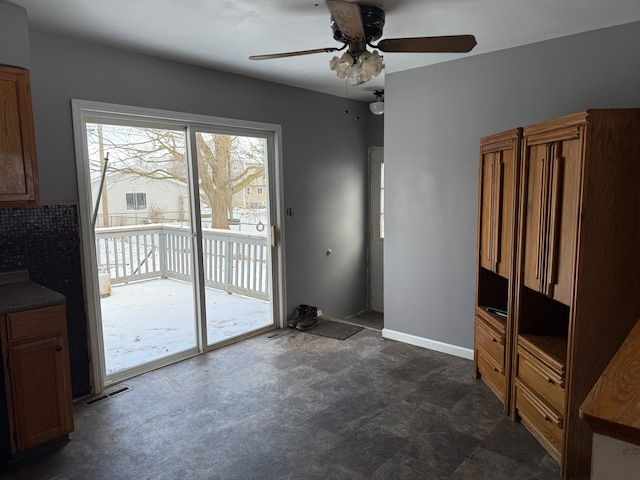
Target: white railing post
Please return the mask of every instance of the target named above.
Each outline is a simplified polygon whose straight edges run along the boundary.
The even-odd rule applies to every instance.
[[[161,278],[167,278],[167,250],[166,235],[161,227],[160,233],[158,234],[159,252],[159,264],[160,274]]]
[[[225,252],[224,279],[225,277],[224,286],[224,291],[229,293],[229,288],[231,284],[232,278],[232,273],[234,268],[233,263],[233,243],[228,235],[225,240]]]

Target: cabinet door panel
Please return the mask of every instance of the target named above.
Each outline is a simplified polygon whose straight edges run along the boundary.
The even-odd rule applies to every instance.
[[[582,152],[580,139],[571,139],[557,144],[553,150],[553,168],[550,205],[550,217],[547,286],[547,292],[549,296],[566,305],[571,304],[579,215],[579,200],[582,168],[581,163]]]
[[[69,387],[67,342],[63,336],[58,335],[24,343],[17,343],[10,346],[9,350],[12,393],[14,400],[14,419],[16,427],[16,448],[20,451],[59,437],[72,430],[72,413],[70,407]]]
[[[544,240],[545,190],[545,177],[547,149],[545,145],[532,145],[527,148],[524,166],[526,174],[526,187],[523,250],[523,282],[525,286],[537,291],[541,291],[543,286],[543,266],[541,262],[544,251]]]
[[[480,266],[496,273],[505,278],[510,278],[513,235],[515,178],[515,156],[512,149],[487,153],[482,156],[482,163],[480,191]]]
[[[33,206],[39,204],[39,196],[33,127],[31,99],[29,89],[29,75],[27,70],[10,67],[0,66],[0,137],[2,141],[0,145],[0,207],[27,206]]]
[[[492,256],[493,251],[492,242],[492,222],[494,202],[493,204],[494,189],[495,185],[493,180],[494,174],[494,153],[487,153],[482,156],[481,182],[480,185],[480,203],[481,201],[479,222],[480,224],[480,266],[486,269],[493,271]]]
[[[513,150],[506,150],[501,152],[497,161],[497,166],[496,179],[498,180],[499,190],[497,197],[497,215],[498,224],[495,226],[498,231],[496,238],[499,243],[495,247],[497,267],[497,273],[506,278],[510,278],[510,274],[512,262],[512,258],[511,254],[512,250],[514,219],[514,196],[516,183],[515,174],[515,155]]]

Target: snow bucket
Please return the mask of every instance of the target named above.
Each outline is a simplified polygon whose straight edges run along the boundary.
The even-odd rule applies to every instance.
[[[102,269],[98,272],[99,288],[100,297],[105,297],[110,295],[111,291],[111,287],[110,274]]]

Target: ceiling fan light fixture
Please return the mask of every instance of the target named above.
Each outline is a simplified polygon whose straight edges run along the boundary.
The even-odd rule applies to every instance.
[[[365,50],[356,57],[349,53],[345,53],[340,57],[334,56],[330,62],[330,69],[335,72],[338,77],[344,79],[349,78],[351,85],[358,85],[366,82],[379,75],[384,67],[383,57],[379,55],[377,51],[369,52]]]
[[[384,112],[384,99],[383,101],[384,90],[376,90],[374,93],[376,97],[376,101],[369,104],[370,111],[375,115],[382,115]]]
[[[384,67],[383,58],[384,57],[380,56],[376,50],[369,52],[365,50],[360,56],[358,60],[359,66],[362,73],[362,77],[367,81],[379,75]]]
[[[352,68],[355,62],[353,57],[349,53],[345,53],[340,57],[334,56],[330,62],[330,69],[336,72],[337,77],[344,79],[350,77]]]

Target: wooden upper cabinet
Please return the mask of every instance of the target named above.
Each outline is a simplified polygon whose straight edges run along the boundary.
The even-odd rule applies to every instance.
[[[29,77],[28,70],[0,65],[0,207],[35,206],[40,205],[31,99]]]
[[[579,200],[582,166],[582,146],[581,131],[578,126],[571,129],[561,129],[556,132],[527,135],[526,128],[524,138],[525,202],[524,206],[523,271],[523,281],[525,286],[544,294],[566,305],[570,305],[573,285],[579,211]]]
[[[519,147],[520,129],[517,129],[482,139],[481,143],[479,209],[479,266],[508,279],[511,277],[513,254],[512,249],[514,242],[514,231],[516,212],[517,163],[519,158]]]

